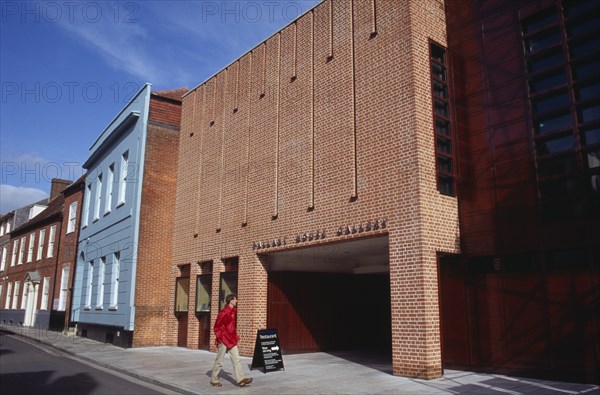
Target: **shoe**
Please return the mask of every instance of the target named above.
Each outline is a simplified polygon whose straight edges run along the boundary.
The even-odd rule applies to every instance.
[[[244,378],[237,384],[241,387],[245,386],[253,382],[253,378]]]
[[[222,387],[222,383],[217,381],[218,382],[215,382],[211,381],[210,384],[211,386],[218,387]]]

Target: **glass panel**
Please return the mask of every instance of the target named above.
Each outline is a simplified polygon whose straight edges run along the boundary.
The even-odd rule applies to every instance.
[[[574,66],[573,70],[574,78],[577,80],[581,80],[589,77],[593,77],[598,76],[598,72],[600,68],[600,60],[596,59]]]
[[[444,153],[451,154],[452,152],[451,141],[445,138],[441,137],[436,137],[437,143],[437,148],[438,152],[442,152]]]
[[[431,64],[431,68],[433,77],[437,78],[443,81],[447,80],[446,79],[446,68],[436,63],[432,62]]]
[[[576,95],[578,100],[585,100],[597,98],[600,98],[600,82],[594,82],[596,83],[588,84],[584,85],[577,89],[576,90]]]
[[[197,276],[197,285],[196,312],[210,312],[211,281],[212,276],[210,275]]]
[[[225,300],[227,295],[232,294],[237,294],[238,272],[222,272],[221,275],[219,298],[220,310],[225,306]]]
[[[593,40],[588,41],[574,44],[570,46],[572,55],[574,57],[580,57],[590,55],[596,53],[596,54],[600,52],[600,37],[598,37]]]
[[[434,44],[431,44],[431,57],[441,63],[445,63],[445,50],[441,47],[438,46]]]
[[[572,122],[571,115],[568,113],[562,115],[540,119],[538,125],[537,130],[539,134],[543,134],[548,133],[562,129],[568,128],[572,127]]]
[[[438,189],[442,194],[450,196],[454,196],[455,195],[454,191],[454,187],[453,178],[446,176],[439,176],[438,179]]]
[[[541,177],[555,176],[556,175],[571,174],[577,172],[578,170],[576,157],[572,153],[570,155],[558,158],[546,159],[538,161],[538,172]]]
[[[188,310],[189,283],[189,277],[182,277],[176,279],[176,291],[175,308],[175,312],[187,312]]]
[[[438,170],[441,171],[451,173],[453,172],[452,163],[452,159],[447,157],[440,156],[439,155],[437,159],[438,161]]]
[[[567,28],[568,36],[573,37],[582,36],[597,29],[598,23],[597,19],[587,19],[589,20],[578,21],[575,23],[570,23]]]
[[[552,10],[548,12],[541,15],[537,15],[532,19],[524,23],[523,29],[525,33],[529,33],[540,29],[546,26],[557,22],[558,20],[556,10],[554,7]]]
[[[530,84],[532,93],[537,93],[555,87],[566,84],[567,82],[566,74],[563,68],[561,70],[554,74],[539,78],[533,79]]]
[[[587,130],[583,132],[583,137],[584,135],[583,142],[584,145],[589,145],[600,144],[600,128],[595,128],[593,129]]]
[[[448,105],[447,103],[437,99],[435,99],[434,102],[434,112],[438,115],[445,116],[443,117],[448,117]]]
[[[600,150],[596,150],[589,152],[585,153],[585,157],[587,158],[587,167],[590,169],[595,169],[600,168]]]
[[[554,29],[554,28],[535,37],[526,40],[526,48],[529,53],[531,53],[545,49],[550,47],[560,42],[561,37],[558,28]]]
[[[568,108],[570,104],[569,98],[566,92],[560,92],[562,93],[552,95],[537,99],[533,99],[533,107],[535,112],[542,113],[548,112],[563,108]]]
[[[448,98],[447,86],[437,81],[433,81],[433,87],[434,95],[438,97],[440,97],[446,99]]]
[[[559,152],[573,149],[574,145],[574,140],[572,135],[568,135],[563,137],[536,143],[537,149],[537,153],[541,155],[555,153]]]
[[[589,122],[600,119],[600,105],[593,105],[595,106],[591,106],[583,108],[578,111],[579,121],[583,123]]]
[[[553,51],[552,53],[542,56],[538,56],[530,58],[529,65],[530,63],[530,72],[534,73],[554,67],[563,63],[564,61],[564,56],[562,52],[557,52]]]
[[[435,118],[435,130],[437,133],[445,135],[450,136],[450,123],[447,121],[439,118]]]
[[[598,11],[597,9],[599,5],[596,1],[591,0],[585,1],[575,0],[570,1],[566,1],[564,4],[565,14],[570,17],[578,15],[582,15],[591,11]]]
[[[550,198],[556,198],[568,196],[572,196],[576,195],[580,192],[581,188],[580,184],[575,179],[567,178],[566,179],[550,180],[545,181],[540,184],[540,191],[543,199]]]

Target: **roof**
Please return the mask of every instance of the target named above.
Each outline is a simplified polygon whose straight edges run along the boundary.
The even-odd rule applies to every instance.
[[[171,90],[153,91],[152,94],[158,96],[166,98],[173,100],[182,101],[182,97],[189,91],[189,89],[185,87],[183,88],[182,88]]]
[[[87,176],[87,172],[85,173],[75,181],[68,186],[63,190],[63,194],[66,193],[70,192],[70,191],[82,186],[85,182],[86,176]]]
[[[64,196],[65,195],[61,194],[48,203],[48,207],[39,214],[33,218],[12,231],[13,234],[28,230],[42,223],[55,216],[61,216],[64,203]]]

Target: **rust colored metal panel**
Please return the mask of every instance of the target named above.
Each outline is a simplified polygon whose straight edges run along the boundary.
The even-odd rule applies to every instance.
[[[210,314],[198,314],[197,316],[199,323],[199,331],[198,348],[200,349],[209,350],[210,342]]]
[[[178,329],[177,346],[180,347],[187,347],[188,327],[188,314],[177,314],[178,325]]]

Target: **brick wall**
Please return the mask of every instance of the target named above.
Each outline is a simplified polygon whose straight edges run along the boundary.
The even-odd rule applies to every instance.
[[[147,134],[140,217],[139,243],[137,250],[137,263],[135,305],[136,311],[133,347],[165,345],[166,321],[173,307],[167,303],[171,286],[171,276],[172,244],[174,209],[177,175],[177,154],[179,142],[179,125],[181,110],[181,101],[168,99],[152,94],[150,104],[149,122]]]
[[[437,193],[436,182],[428,39],[445,44],[445,26],[443,2],[432,0],[419,2],[365,1],[325,1],[184,97],[173,247],[172,285],[179,272],[177,265],[191,264],[190,311],[194,308],[195,277],[200,271],[197,261],[214,261],[212,323],[218,312],[219,273],[224,270],[223,259],[239,256],[239,305],[238,332],[241,336],[240,351],[247,356],[252,353],[256,328],[265,328],[267,315],[267,270],[252,246],[253,241],[285,237],[292,241],[296,233],[325,228],[327,240],[308,242],[302,245],[344,241],[348,236],[335,236],[339,225],[388,218],[389,251],[392,309],[393,374],[424,378],[440,377],[441,367],[437,289],[436,251],[458,252],[458,228],[456,200]],[[198,319],[189,318],[188,347],[198,348]],[[168,344],[176,345],[177,327],[172,317],[168,331]],[[171,306],[175,296],[171,286]]]

